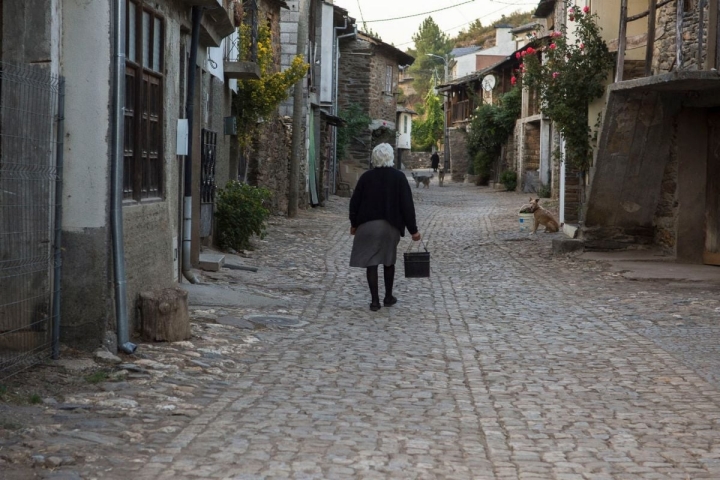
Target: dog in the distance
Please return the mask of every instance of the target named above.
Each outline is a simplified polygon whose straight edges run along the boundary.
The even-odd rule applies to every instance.
[[[430,176],[416,174],[416,172],[412,172],[412,176],[413,178],[416,183],[416,188],[418,188],[421,183],[423,184],[425,188],[429,188],[430,184],[430,180],[431,180],[433,176],[431,173]]]
[[[534,225],[531,234],[535,234],[540,224],[541,225],[545,226],[545,232],[550,233],[559,232],[559,226],[558,222],[550,212],[539,205],[540,198],[534,199],[530,198],[530,208],[527,210],[534,215]]]
[[[444,180],[445,172],[443,167],[439,167],[438,170],[438,178],[439,186],[442,187],[443,185]]]

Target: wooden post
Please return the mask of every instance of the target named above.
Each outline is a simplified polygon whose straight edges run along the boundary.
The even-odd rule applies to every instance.
[[[683,40],[683,31],[684,9],[684,0],[677,0],[676,7],[677,5],[676,20],[676,70],[681,70],[683,66],[683,54],[682,50]]]
[[[698,45],[696,67],[697,71],[702,69],[702,53],[703,49],[704,21],[704,8],[707,0],[700,0],[698,4],[698,13],[699,17],[698,26]]]
[[[620,24],[619,29],[618,40],[617,61],[615,82],[619,82],[623,80],[623,75],[625,55],[627,22],[627,8],[628,0],[621,0]]]
[[[648,26],[646,50],[645,76],[650,76],[652,73],[652,63],[654,47],[656,23],[656,16],[657,0],[649,0],[648,15]]]
[[[705,69],[709,70],[713,68],[717,68],[717,57],[718,35],[718,0],[709,0],[708,19],[707,48],[707,52],[705,64]]]

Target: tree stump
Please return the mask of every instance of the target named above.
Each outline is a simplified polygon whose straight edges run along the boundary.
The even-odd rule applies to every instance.
[[[180,288],[168,288],[166,289],[140,293],[140,300],[141,334],[143,339],[151,341],[160,341],[175,342],[189,339],[191,335],[188,307],[188,293]]]

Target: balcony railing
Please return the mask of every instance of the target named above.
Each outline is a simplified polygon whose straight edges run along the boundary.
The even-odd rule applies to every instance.
[[[224,44],[225,49],[224,54],[224,67],[225,77],[231,79],[259,79],[261,74],[257,61],[258,37],[258,13],[257,0],[246,0],[243,6],[245,21],[250,26],[250,47],[249,51],[243,51],[242,40],[237,31],[231,36],[226,38]]]
[[[647,31],[642,37],[646,37],[646,50],[644,70],[645,76],[651,76],[655,40],[657,9],[673,2],[677,3],[675,25],[675,60],[673,70],[677,71],[686,69],[684,56],[688,50],[684,48],[683,31],[686,13],[686,0],[648,0],[648,10],[628,17],[628,0],[621,0],[620,24],[617,45],[617,64],[615,82],[623,81],[626,49],[634,42],[638,42],[638,38],[627,38],[627,27],[629,23],[637,21],[647,17],[648,26]],[[692,41],[697,40],[697,47],[693,53],[697,60],[696,70],[703,70],[717,69],[720,62],[720,49],[718,49],[719,0],[700,0],[694,3],[697,10],[697,37],[693,36]],[[705,20],[706,9],[709,17]],[[707,23],[707,32],[703,31]],[[705,58],[703,63],[703,53]]]
[[[466,121],[470,116],[471,107],[470,104],[470,100],[464,100],[453,104],[452,107],[452,122],[454,123]]]

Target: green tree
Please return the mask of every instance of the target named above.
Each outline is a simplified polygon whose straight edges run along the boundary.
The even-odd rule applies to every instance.
[[[433,73],[437,67],[440,72],[444,72],[444,66],[443,61],[437,58],[428,56],[428,53],[442,57],[450,53],[453,47],[453,40],[448,37],[433,20],[432,17],[427,17],[412,38],[415,44],[415,61],[409,70],[414,79],[413,86],[420,96],[424,97],[430,89]],[[442,81],[442,74],[439,75]]]
[[[435,94],[433,90],[429,90],[425,98],[425,102],[422,111],[424,115],[422,119],[417,120],[413,120],[413,126],[412,145],[414,150],[425,151],[429,151],[432,146],[436,146],[438,141],[442,138],[444,125],[442,105],[440,97]]]

